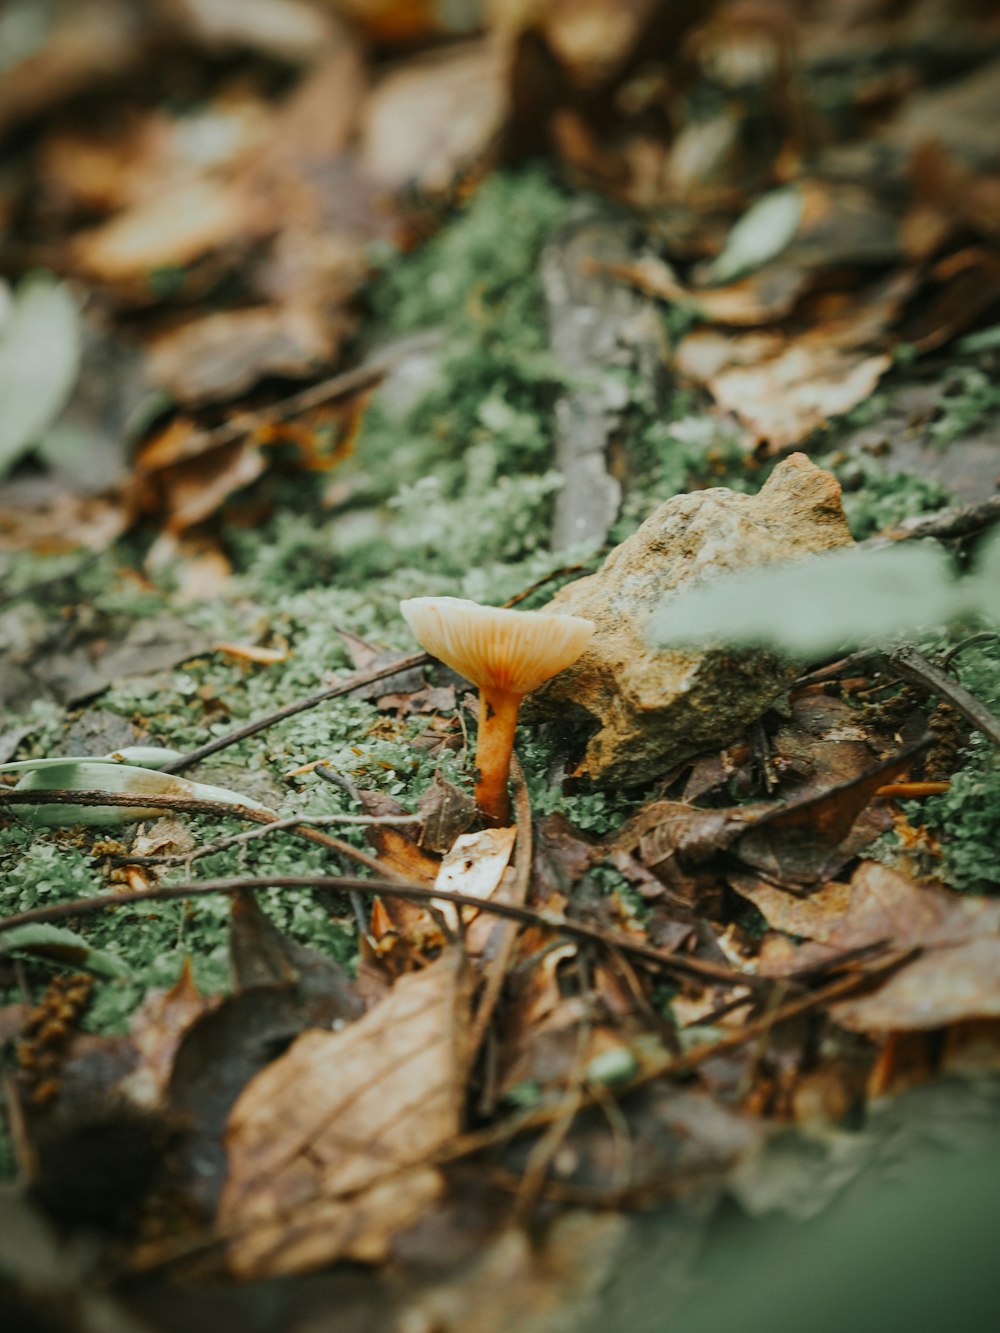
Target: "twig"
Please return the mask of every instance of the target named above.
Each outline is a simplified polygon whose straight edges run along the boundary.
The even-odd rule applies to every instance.
[[[112,793],[94,790],[37,790],[21,791],[0,789],[0,810],[5,805],[73,804],[78,805],[161,809],[170,812],[224,816],[247,820],[266,826],[284,822],[274,812],[225,802],[158,794]],[[304,825],[300,818],[287,825],[289,830],[306,839],[353,860],[380,875],[393,875],[382,863],[340,839]]]
[[[408,355],[437,348],[441,343],[441,334],[437,329],[414,334],[383,349],[365,362],[321,381],[266,407],[250,412],[242,412],[234,419],[204,433],[205,444],[214,447],[236,442],[262,426],[274,425],[322,406],[337,398],[346,396],[374,385]]]
[[[119,865],[164,867],[188,864],[193,861],[263,837],[275,832],[330,825],[410,826],[422,823],[422,815],[388,815],[382,816],[338,814],[321,816],[296,815],[278,819],[272,823],[225,838],[187,852],[164,855],[116,855],[109,858],[112,863]]]
[[[928,659],[912,645],[903,645],[886,655],[887,668],[899,678],[917,685],[947,701],[974,727],[996,744],[1000,746],[1000,720],[968,690],[947,673]]]
[[[883,670],[890,676],[916,685],[948,702],[973,726],[996,744],[1000,746],[1000,719],[945,669],[925,656],[913,644],[904,644],[890,651],[875,649],[860,650],[798,678],[795,688],[827,681],[861,670]]]
[[[949,507],[930,515],[915,517],[904,522],[890,532],[871,539],[862,545],[882,545],[899,540],[930,537],[942,540],[966,539],[976,535],[1000,521],[1000,495],[976,503]]]
[[[550,582],[565,575],[586,572],[586,565],[579,563],[565,566],[553,570],[510,598],[503,604],[503,608],[511,608],[523,601]]]
[[[349,678],[290,704],[200,746],[162,769],[165,773],[178,773],[214,754],[292,716],[317,706],[330,699],[345,695],[383,679],[426,664],[432,660],[427,653],[421,652],[400,658],[393,662]]]
[[[500,927],[500,934],[487,977],[482,997],[473,1017],[468,1050],[469,1061],[474,1060],[485,1036],[500,996],[518,931],[518,923],[510,921]],[[515,789],[515,817],[517,829],[517,841],[515,857],[515,881],[509,901],[521,907],[526,904],[530,881],[533,849],[532,844],[532,816],[529,795],[522,768],[516,756],[511,760]]]
[[[767,988],[774,984],[772,979],[743,973],[705,960],[678,956],[640,943],[619,932],[607,931],[558,913],[551,913],[399,879],[366,879],[348,876],[277,875],[266,877],[239,877],[161,885],[129,893],[107,894],[37,907],[0,919],[0,933],[25,924],[66,919],[148,902],[197,897],[215,893],[263,892],[275,888],[297,888],[319,893],[346,893],[354,891],[421,902],[448,901],[459,907],[471,907],[600,945],[605,948],[619,950],[656,967],[700,979],[722,987],[743,986]],[[375,861],[374,868],[384,874],[384,868]]]

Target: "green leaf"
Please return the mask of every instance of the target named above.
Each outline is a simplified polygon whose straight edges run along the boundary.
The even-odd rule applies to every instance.
[[[800,193],[793,187],[786,187],[765,195],[750,207],[731,229],[724,248],[710,267],[711,281],[718,284],[728,282],[768,262],[782,252],[795,236],[801,220],[803,203]]]
[[[27,449],[55,422],[70,398],[79,371],[81,344],[79,311],[66,286],[47,273],[41,271],[24,279],[18,288],[11,315],[4,326],[0,346],[0,476],[4,475]]]
[[[132,976],[131,971],[122,959],[104,950],[92,948],[85,938],[73,931],[45,923],[33,923],[12,928],[0,936],[0,953],[25,953],[52,959],[102,975],[115,978]]]
[[[653,619],[650,638],[662,648],[714,642],[766,645],[796,657],[813,658],[840,648],[881,644],[972,612],[994,617],[1000,616],[1000,583],[988,573],[993,561],[983,561],[983,573],[957,581],[948,558],[937,544],[915,542],[871,550],[837,550],[790,564],[774,565],[714,579],[663,601]]]

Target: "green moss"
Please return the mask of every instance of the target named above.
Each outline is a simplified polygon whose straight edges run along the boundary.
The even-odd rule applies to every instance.
[[[835,464],[834,471],[844,488],[843,507],[853,535],[858,542],[881,531],[898,525],[908,518],[935,511],[947,505],[951,499],[950,493],[938,482],[907,471],[889,472],[875,460],[852,457]]]
[[[948,792],[905,807],[912,823],[925,825],[940,841],[942,849],[941,865],[929,868],[942,875],[952,888],[977,893],[1000,893],[1000,759],[994,744],[977,732],[971,736],[963,767],[952,778]],[[962,683],[1000,718],[1000,641],[970,647],[957,658]]]
[[[965,365],[953,367],[947,376],[939,403],[939,415],[930,428],[931,436],[939,446],[944,446],[974,430],[1000,409],[1000,385],[983,370],[974,366]]]

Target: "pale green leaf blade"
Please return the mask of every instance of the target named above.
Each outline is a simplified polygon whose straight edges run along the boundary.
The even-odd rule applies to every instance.
[[[0,345],[0,476],[7,472],[24,451],[57,419],[70,398],[79,371],[81,347],[79,310],[67,287],[46,272],[31,275],[19,285],[10,319],[5,324]]]
[[[975,588],[954,578],[948,557],[937,545],[915,543],[879,549],[834,551],[790,564],[769,566],[711,580],[677,596],[664,599],[651,624],[651,639],[661,648],[718,643],[768,646],[794,657],[813,658],[843,648],[882,644],[976,609]]]
[[[115,978],[131,976],[131,971],[121,958],[107,951],[93,948],[84,937],[73,931],[42,922],[36,922],[12,928],[0,936],[0,953],[25,953],[52,959],[105,976]]]
[[[711,280],[715,283],[725,283],[765,264],[782,252],[796,235],[802,216],[803,202],[800,192],[794,187],[786,187],[766,194],[751,206],[732,228],[722,251],[710,266]]]

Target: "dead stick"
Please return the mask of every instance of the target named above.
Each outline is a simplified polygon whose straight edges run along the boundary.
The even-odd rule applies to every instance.
[[[470,1062],[474,1060],[485,1036],[500,996],[518,931],[518,923],[509,920],[500,927],[500,936],[490,967],[482,997],[473,1017],[467,1057]],[[517,843],[515,855],[515,881],[510,901],[520,906],[526,905],[530,881],[532,861],[532,815],[528,791],[521,766],[515,754],[512,761],[515,790],[515,810],[517,830]]]
[[[97,790],[41,790],[21,791],[0,789],[0,806],[30,806],[44,804],[59,804],[160,809],[172,812],[234,817],[267,826],[280,824],[297,835],[353,860],[380,875],[392,876],[383,864],[347,842],[298,822],[289,824],[273,812],[252,807],[224,802],[161,794],[110,793]],[[139,864],[138,860],[127,863]]]
[[[558,913],[550,913],[398,879],[364,879],[359,877],[278,875],[194,881],[117,894],[108,894],[37,907],[0,919],[0,933],[35,922],[60,920],[149,902],[196,897],[216,893],[264,892],[276,888],[298,888],[319,893],[348,893],[354,891],[421,902],[448,901],[459,907],[470,907],[624,952],[651,965],[725,987],[738,986],[771,987],[774,980],[747,974],[705,960],[677,956],[637,942],[621,933],[603,930]]]
[[[396,661],[354,676],[288,705],[202,745],[161,769],[167,773],[178,773],[213,754],[301,712],[315,707],[331,699],[349,694],[365,686],[428,663],[432,660],[428,654],[421,652],[402,657]]]

